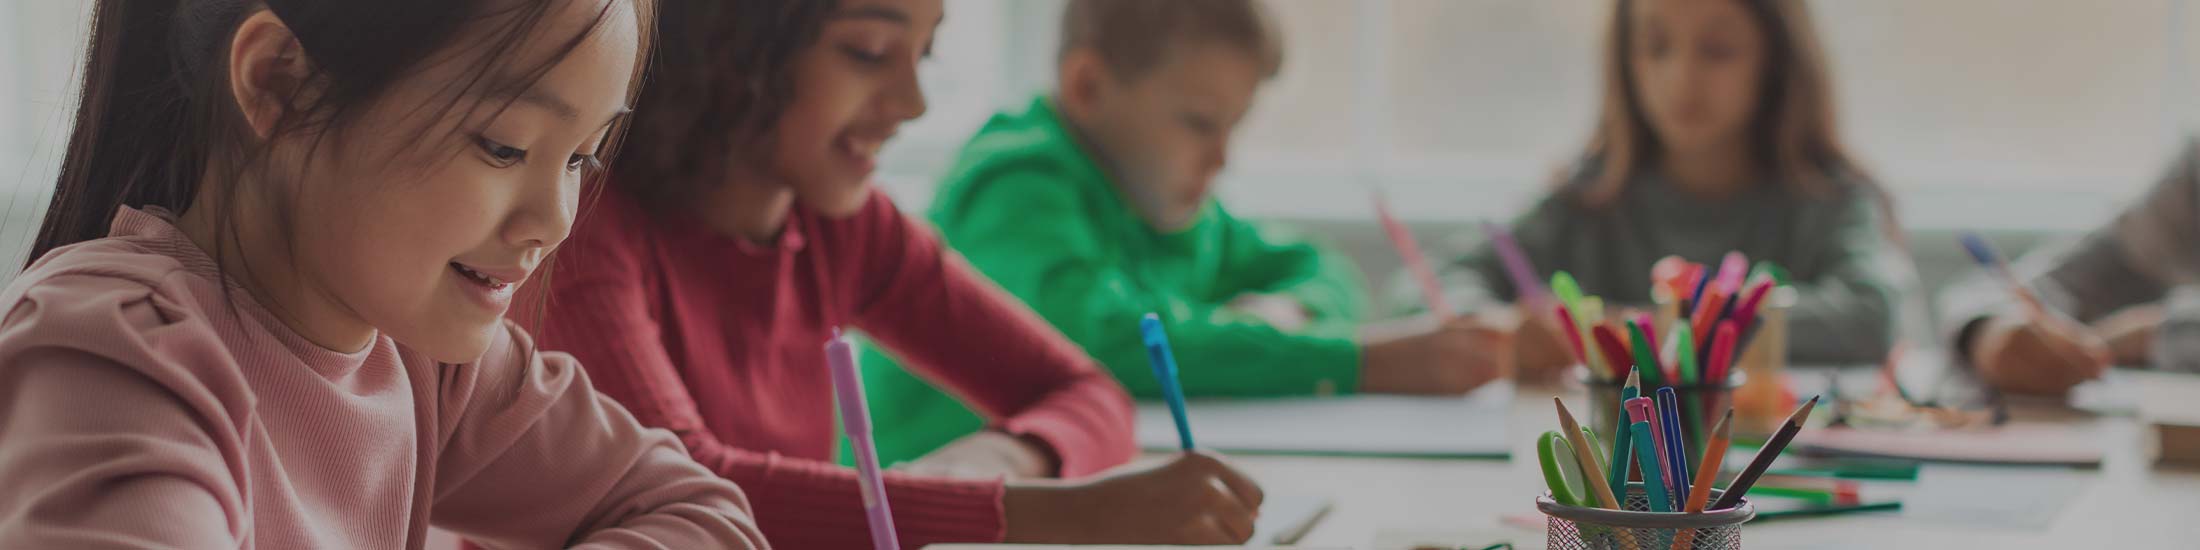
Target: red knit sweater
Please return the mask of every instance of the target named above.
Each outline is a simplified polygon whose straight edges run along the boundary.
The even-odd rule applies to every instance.
[[[907,359],[911,369],[961,397],[1007,432],[1034,436],[1053,448],[1065,477],[1085,475],[1123,463],[1135,455],[1129,397],[1074,344],[943,247],[930,230],[903,216],[883,194],[875,194],[857,214],[836,221],[796,205],[775,245],[761,245],[716,233],[689,215],[650,212],[616,189],[608,189],[589,207],[558,254],[548,285],[548,311],[537,328],[543,348],[569,351],[588,370],[598,389],[627,406],[645,424],[675,431],[698,461],[740,485],[752,499],[758,524],[774,546],[811,549],[870,547],[855,471],[830,463],[837,429],[823,347],[834,326],[855,327]],[[888,474],[889,497],[903,546],[914,548],[937,542],[998,541],[1003,534],[1002,482],[935,479]]]

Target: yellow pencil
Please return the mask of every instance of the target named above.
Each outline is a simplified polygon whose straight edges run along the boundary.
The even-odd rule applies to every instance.
[[[1567,436],[1594,494],[1605,509],[1622,510],[1622,504],[1616,497],[1612,489],[1606,480],[1607,473],[1595,452],[1583,436],[1582,430],[1561,399],[1554,396],[1554,400],[1562,427],[1562,432]]]

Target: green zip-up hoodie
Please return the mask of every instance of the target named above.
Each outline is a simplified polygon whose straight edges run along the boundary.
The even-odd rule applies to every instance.
[[[1155,311],[1162,318],[1179,364],[1184,390],[1191,396],[1299,395],[1357,390],[1361,356],[1355,335],[1368,303],[1365,281],[1348,258],[1279,229],[1236,218],[1212,198],[1189,229],[1167,234],[1156,232],[1128,206],[1096,158],[1058,115],[1048,98],[1040,97],[1023,112],[996,114],[968,143],[942,183],[929,214],[946,242],[986,275],[1027,304],[1107,367],[1137,397],[1155,397],[1159,392],[1138,333],[1140,316]],[[867,345],[862,367],[884,461],[908,460],[986,425],[962,404],[898,367],[888,355]],[[1245,293],[1283,295],[1303,304],[1313,322],[1302,330],[1288,333],[1226,305]]]

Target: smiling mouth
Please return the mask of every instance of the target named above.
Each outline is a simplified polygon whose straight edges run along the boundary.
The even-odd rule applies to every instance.
[[[477,284],[493,290],[502,290],[508,287],[513,283],[480,272],[459,263],[451,262],[450,266],[463,277]]]

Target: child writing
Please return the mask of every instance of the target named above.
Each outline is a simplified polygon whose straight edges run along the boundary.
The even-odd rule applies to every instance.
[[[670,434],[646,428],[597,393],[569,356],[541,351],[502,317],[515,288],[566,235],[581,180],[602,155],[638,79],[648,5],[634,0],[361,2],[316,0],[142,2],[97,1],[81,103],[60,181],[27,270],[0,294],[9,311],[0,323],[0,548],[422,548],[431,524],[504,547],[764,548],[741,492],[693,462]]]
[[[1145,312],[1159,313],[1181,365],[1184,390],[1191,395],[1299,395],[1341,393],[1459,393],[1495,377],[1502,334],[1461,325],[1366,343],[1358,335],[1367,300],[1364,280],[1347,257],[1280,230],[1236,217],[1211,195],[1216,175],[1225,165],[1231,137],[1264,81],[1277,74],[1283,54],[1278,30],[1257,0],[1072,0],[1064,10],[1057,87],[1020,110],[997,115],[971,139],[944,181],[930,213],[947,243],[1092,354],[1137,396],[1159,396],[1136,325]],[[983,427],[983,419],[875,352],[865,362],[866,383],[878,412],[881,449],[888,459],[910,458]]]
[[[2174,164],[2147,194],[2108,224],[2080,240],[2034,251],[2010,267],[2033,289],[2051,314],[2043,321],[2033,319],[2015,306],[2005,286],[1982,275],[1952,287],[1943,294],[1944,332],[1955,350],[1985,381],[2001,389],[2029,394],[2059,394],[2106,371],[2110,364],[2145,365],[2185,372],[2200,372],[2200,252],[2193,244],[2200,241],[2200,142],[2187,141]]]
[[[1651,265],[1668,254],[1713,266],[1730,250],[1789,269],[1799,297],[1789,313],[1792,358],[1798,361],[1877,363],[1891,349],[1902,299],[1916,285],[1886,195],[1846,153],[1836,130],[1830,75],[1803,0],[1622,0],[1615,2],[1605,52],[1603,111],[1587,152],[1551,195],[1513,222],[1511,230],[1537,269],[1569,271],[1586,291],[1620,303],[1648,306]],[[1446,291],[1467,304],[1518,299],[1493,248],[1486,244],[1443,269]],[[1572,362],[1551,311],[1527,314],[1518,338],[1520,370],[1530,376]]]
[[[913,548],[936,542],[1001,541],[1232,544],[1248,539],[1262,493],[1251,481],[1209,454],[1185,453],[1153,466],[1111,470],[1134,455],[1130,401],[1118,385],[1070,342],[962,262],[869,184],[880,146],[904,123],[926,111],[916,72],[944,13],[941,0],[667,2],[657,17],[662,38],[623,159],[562,252],[559,270],[541,286],[551,300],[542,342],[580,357],[607,394],[628,405],[644,423],[674,430],[701,463],[742,485],[757,506],[759,524],[775,543],[795,548],[867,548],[870,544],[855,471],[831,463],[836,433],[824,345],[835,328],[861,329],[995,419],[992,428],[959,441],[933,464],[977,479],[891,474],[885,480],[901,543]]]

